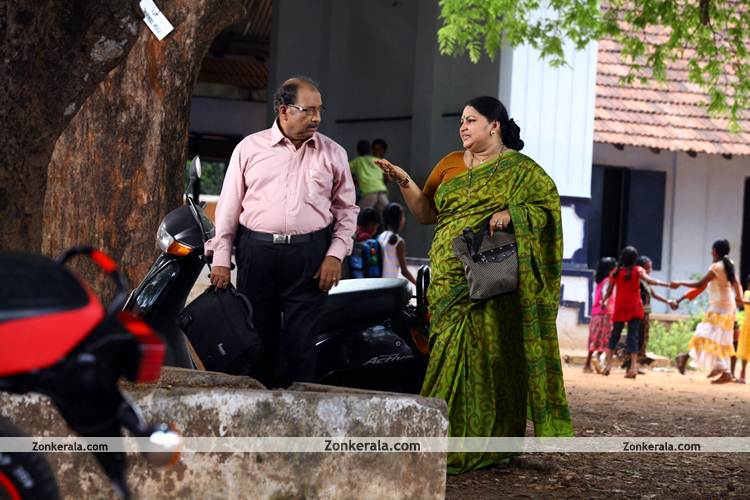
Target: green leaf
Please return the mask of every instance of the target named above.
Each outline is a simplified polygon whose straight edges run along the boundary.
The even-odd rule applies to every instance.
[[[554,66],[565,65],[565,42],[570,41],[577,49],[583,49],[592,41],[610,37],[621,45],[623,59],[630,63],[630,72],[622,80],[631,83],[636,77],[640,81],[663,82],[669,77],[669,65],[686,58],[689,81],[701,86],[708,96],[707,109],[712,114],[730,115],[730,126],[736,128],[741,112],[750,105],[750,9],[735,0],[711,0],[709,4],[709,23],[704,25],[698,0],[685,1],[665,0],[608,0],[606,8],[601,9],[597,0],[548,0],[542,12],[540,0],[439,0],[441,25],[437,33],[440,53],[448,55],[467,54],[472,62],[478,62],[483,53],[493,58],[506,42],[512,47],[527,43],[536,49]]]

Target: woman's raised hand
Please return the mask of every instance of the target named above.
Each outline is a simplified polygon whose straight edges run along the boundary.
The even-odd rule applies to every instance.
[[[408,174],[404,170],[398,166],[393,164],[386,159],[377,159],[373,161],[378,165],[391,182],[395,182],[401,184],[404,180],[408,178]]]

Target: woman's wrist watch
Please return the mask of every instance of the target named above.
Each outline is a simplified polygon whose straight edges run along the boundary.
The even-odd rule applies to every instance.
[[[407,175],[405,175],[403,179],[396,181],[399,186],[403,188],[404,187],[408,186],[408,185],[410,181],[410,177]]]

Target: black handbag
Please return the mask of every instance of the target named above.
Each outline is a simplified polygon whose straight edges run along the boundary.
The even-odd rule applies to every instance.
[[[183,309],[176,319],[177,324],[185,334],[207,370],[222,372],[235,375],[253,375],[263,355],[264,350],[262,340],[252,321],[252,307],[247,297],[240,293],[230,284],[228,288],[221,290],[211,286]]]
[[[487,229],[475,234],[472,228],[468,227],[463,230],[463,235],[453,239],[452,244],[454,253],[462,262],[469,289],[469,295],[472,300],[482,300],[503,294],[518,291],[518,250],[515,235],[512,230],[496,231],[491,237]]]

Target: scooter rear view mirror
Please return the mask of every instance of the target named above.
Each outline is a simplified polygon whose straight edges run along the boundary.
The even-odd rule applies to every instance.
[[[201,161],[197,154],[191,161],[188,167],[188,183],[185,194],[187,198],[193,198],[197,204],[199,202],[200,192],[200,180],[202,173]]]

